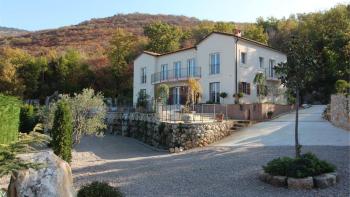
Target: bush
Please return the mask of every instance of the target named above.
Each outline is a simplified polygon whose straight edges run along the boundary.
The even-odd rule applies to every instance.
[[[91,182],[93,183],[83,186],[78,192],[77,197],[122,197],[123,195],[118,189],[108,185],[108,183],[98,182]]]
[[[316,176],[324,173],[335,172],[335,166],[325,161],[318,159],[314,154],[310,153],[302,154],[301,157],[293,159],[288,157],[278,158],[271,161],[265,166],[263,168],[265,172],[275,176],[285,176],[297,178],[302,178],[310,176]]]
[[[343,94],[347,92],[350,87],[350,83],[346,82],[348,81],[342,80],[337,80],[335,84],[335,88],[337,93]]]
[[[31,105],[26,104],[22,106],[21,105],[20,112],[20,125],[19,130],[20,132],[24,132],[28,133],[33,130],[34,126],[35,127],[37,120],[36,122],[36,117],[34,111],[34,107]]]
[[[19,117],[20,110],[20,106],[21,102],[15,97],[10,96],[6,96],[2,94],[0,94],[0,144],[8,144],[10,143],[18,140]]]
[[[70,162],[72,157],[71,151],[73,142],[73,134],[72,115],[69,107],[67,102],[63,100],[62,100],[58,102],[57,108],[55,114],[53,126],[52,131],[52,140],[51,145],[54,152],[57,155],[67,162]]]

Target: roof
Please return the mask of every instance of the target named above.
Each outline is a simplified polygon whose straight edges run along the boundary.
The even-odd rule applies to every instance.
[[[254,40],[239,36],[237,36],[231,33],[227,33],[223,32],[214,31],[212,32],[206,36],[195,45],[197,45],[213,34],[218,34],[228,36],[234,37],[239,40],[243,40],[259,46],[260,46],[271,49],[271,50],[284,54],[283,52],[268,45]]]
[[[153,56],[157,57],[175,53],[192,49],[196,49],[198,44],[199,44],[203,41],[209,37],[213,34],[217,34],[234,37],[235,38],[239,40],[243,40],[259,46],[264,47],[269,49],[283,54],[286,54],[266,44],[253,40],[244,37],[233,35],[235,34],[227,33],[223,32],[213,31],[198,42],[197,43],[197,44],[191,47],[184,48],[169,52],[160,54],[161,53],[157,53],[149,51],[143,51],[143,53]]]

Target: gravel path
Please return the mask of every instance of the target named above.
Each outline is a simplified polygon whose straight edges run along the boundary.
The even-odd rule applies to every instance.
[[[119,136],[107,136],[103,138],[85,137],[77,147],[73,155],[72,169],[76,188],[95,180],[106,181],[115,186],[119,186],[126,196],[229,196],[345,196],[350,196],[350,146],[303,146],[303,152],[311,151],[318,155],[321,159],[325,159],[335,164],[340,175],[340,182],[334,187],[321,190],[317,189],[308,191],[302,190],[291,190],[273,187],[258,180],[257,175],[262,166],[272,159],[281,156],[293,156],[294,150],[292,146],[271,146],[255,147],[251,146],[219,147],[209,147],[193,150],[178,154],[172,154],[154,151],[149,147],[133,139]]]

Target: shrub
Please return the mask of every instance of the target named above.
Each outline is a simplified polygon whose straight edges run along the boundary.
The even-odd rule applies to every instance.
[[[20,107],[21,102],[15,97],[10,96],[6,96],[2,94],[0,94],[0,144],[8,144],[17,140],[18,138],[19,119]]]
[[[316,176],[324,173],[335,172],[335,166],[325,161],[318,159],[314,154],[310,153],[305,154],[301,155],[301,157],[293,159],[288,157],[278,158],[268,162],[266,166],[263,166],[264,171],[272,175],[286,176],[291,177],[298,178],[302,178],[310,176]]]
[[[104,103],[104,96],[100,93],[95,93],[93,89],[85,89],[79,94],[74,94],[74,97],[70,97],[69,95],[63,95],[61,100],[65,100],[69,105],[72,114],[73,120],[73,144],[76,144],[80,142],[81,136],[85,135],[100,134],[106,127],[105,121],[106,113],[106,106]],[[53,102],[55,103],[51,103],[49,107],[45,107],[41,109],[40,114],[41,118],[43,119],[44,127],[49,130],[53,128],[52,127],[54,116],[57,106],[57,102]]]
[[[68,162],[70,162],[72,157],[71,152],[73,142],[72,138],[73,132],[72,117],[70,109],[67,102],[63,100],[62,100],[58,102],[57,108],[55,114],[53,126],[52,131],[52,140],[51,145],[53,150],[55,154],[59,156],[64,160]]]
[[[348,81],[342,80],[337,80],[335,84],[335,88],[337,93],[339,93],[343,94],[347,92],[350,87],[350,83],[346,82]]]
[[[123,195],[118,189],[108,185],[108,183],[100,182],[96,182],[96,181],[84,186],[78,191],[77,197],[122,197]]]
[[[36,121],[36,117],[34,112],[34,108],[32,105],[24,104],[26,105],[21,106],[20,111],[20,125],[19,130],[20,132],[24,132],[28,133],[33,130],[34,126],[35,128]]]
[[[221,98],[225,99],[228,95],[226,92],[221,92],[220,95]]]

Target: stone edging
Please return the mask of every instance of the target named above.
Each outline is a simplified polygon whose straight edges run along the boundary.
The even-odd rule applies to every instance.
[[[327,173],[312,177],[299,178],[295,178],[283,176],[274,176],[267,173],[262,170],[259,174],[259,179],[262,181],[277,187],[286,187],[290,189],[304,189],[321,188],[321,189],[329,187],[335,185],[339,180],[338,174],[335,172],[331,173]]]

